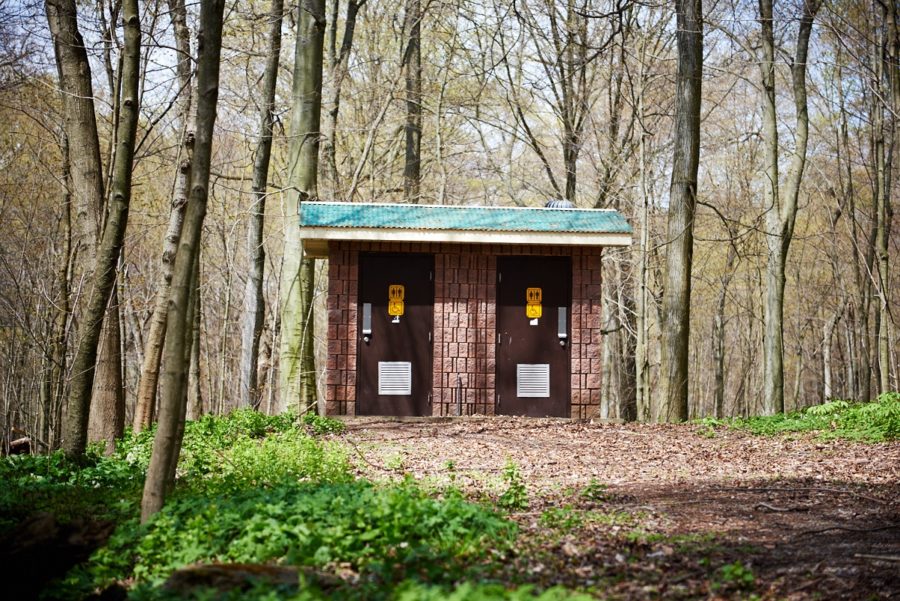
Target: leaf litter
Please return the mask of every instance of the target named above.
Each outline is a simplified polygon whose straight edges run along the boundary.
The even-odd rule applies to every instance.
[[[413,478],[437,490],[453,485],[473,499],[496,502],[510,484],[504,480],[505,467],[513,463],[526,489],[528,508],[509,513],[522,529],[518,546],[506,559],[501,578],[510,583],[531,583],[541,587],[563,585],[612,599],[701,598],[830,599],[900,598],[900,442],[866,444],[837,440],[824,441],[809,433],[762,437],[742,431],[691,425],[607,424],[550,419],[474,417],[450,420],[351,419],[344,440],[356,449],[359,474],[375,479]]]

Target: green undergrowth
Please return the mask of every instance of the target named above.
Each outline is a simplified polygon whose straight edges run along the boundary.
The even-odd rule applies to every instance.
[[[785,433],[817,432],[821,439],[840,439],[869,442],[883,442],[900,438],[900,392],[882,394],[875,402],[863,403],[835,400],[798,411],[770,416],[761,416],[721,420],[706,418],[698,422],[706,428],[702,432],[713,436],[717,427],[729,427],[748,431],[757,435],[775,435]]]
[[[286,479],[330,482],[351,479],[346,450],[338,443],[309,434],[329,427],[337,432],[344,425],[328,418],[319,418],[321,426],[300,425],[292,414],[269,416],[250,410],[240,410],[223,417],[205,416],[199,420],[187,422],[178,466],[176,496],[191,491],[221,492],[274,484]],[[152,447],[155,429],[136,434],[130,431],[117,444],[116,452],[108,457],[102,455],[100,446],[92,446],[79,461],[68,460],[60,451],[47,456],[22,455],[2,458],[0,464],[0,532],[12,527],[29,514],[41,511],[51,512],[65,523],[78,516],[90,515],[94,519],[122,520],[137,511]]]
[[[197,563],[268,563],[324,569],[340,565],[364,576],[359,583],[340,595],[357,594],[368,597],[411,577],[427,582],[444,582],[477,572],[478,564],[490,557],[489,549],[506,549],[515,537],[515,525],[487,508],[467,502],[457,493],[438,498],[429,497],[411,482],[381,488],[364,481],[336,483],[284,483],[271,488],[250,488],[236,493],[212,495],[185,495],[168,503],[151,521],[141,526],[136,518],[121,525],[107,545],[96,553],[87,565],[71,573],[61,590],[81,591],[100,588],[125,580],[137,583],[135,596],[149,598],[175,569]]]
[[[111,538],[88,559],[45,589],[44,598],[80,599],[114,585],[126,587],[130,599],[201,598],[271,599],[292,598],[373,599],[406,598],[475,600],[509,598],[567,599],[518,587],[507,590],[486,583],[517,537],[517,526],[490,505],[471,502],[454,488],[428,491],[412,480],[378,484],[356,478],[346,447],[336,435],[343,431],[343,423],[320,417],[267,416],[251,411],[239,411],[223,417],[206,417],[186,424],[175,488],[163,509],[145,524],[139,524],[140,499],[153,441],[153,432],[127,433],[112,456],[105,457],[93,448],[81,462],[68,461],[62,454],[3,458],[0,467],[0,535],[35,511],[51,512],[63,523],[79,517],[116,522]],[[205,563],[272,564],[298,568],[300,587],[257,582],[248,589],[170,591],[163,584],[179,568]],[[486,584],[459,586],[468,581]]]

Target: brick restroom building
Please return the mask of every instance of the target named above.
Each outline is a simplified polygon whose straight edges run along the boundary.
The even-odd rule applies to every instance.
[[[552,207],[538,208],[475,207],[352,203],[304,202],[299,211],[305,256],[329,259],[327,307],[328,325],[325,406],[327,415],[395,415],[399,416],[516,415],[590,418],[599,414],[601,381],[601,263],[603,246],[630,246],[632,229],[617,211]]]

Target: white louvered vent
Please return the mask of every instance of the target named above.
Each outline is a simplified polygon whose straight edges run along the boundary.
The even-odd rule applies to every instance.
[[[411,362],[378,362],[378,395],[411,395]]]
[[[517,364],[517,397],[548,398],[550,394],[549,372],[550,368],[549,364]]]

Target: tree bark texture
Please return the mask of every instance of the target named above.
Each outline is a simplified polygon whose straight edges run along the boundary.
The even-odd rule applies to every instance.
[[[104,188],[101,156],[94,105],[91,71],[84,42],[77,23],[77,10],[75,0],[46,0],[45,7],[53,42],[62,94],[66,136],[69,144],[74,216],[73,252],[83,264],[92,266],[97,242],[104,196]]]
[[[116,270],[127,224],[128,210],[131,193],[132,166],[139,108],[139,96],[138,92],[141,36],[137,0],[129,0],[123,3],[125,38],[123,54],[121,95],[116,138],[118,147],[113,167],[112,188],[104,229],[96,255],[89,296],[77,350],[73,362],[73,371],[68,402],[69,413],[65,427],[64,451],[71,457],[83,454],[86,444],[91,395],[97,356],[97,350],[106,308],[116,280]],[[88,138],[86,130],[81,133],[83,143],[98,148],[95,128],[93,145]],[[86,148],[71,146],[73,157]],[[90,69],[81,73],[90,79]],[[72,24],[77,32],[73,11]],[[67,131],[71,145],[73,135]],[[97,155],[98,167],[99,172],[99,151]],[[102,182],[96,186],[102,188]]]
[[[188,204],[181,238],[175,260],[167,321],[167,332],[163,358],[165,367],[161,383],[159,419],[143,493],[141,519],[145,521],[162,508],[167,494],[174,485],[175,472],[181,441],[186,404],[186,379],[191,347],[192,330],[190,326],[192,313],[191,299],[195,281],[195,265],[200,247],[200,238],[207,205],[213,135],[217,108],[223,17],[225,0],[205,0],[201,3],[197,69],[198,91],[196,126],[196,141]]]
[[[314,406],[317,401],[314,343],[313,305],[315,281],[314,260],[302,258],[302,247],[299,233],[298,214],[300,202],[318,200],[317,178],[322,84],[322,64],[325,28],[325,13],[324,0],[300,0],[299,5],[298,28],[295,56],[288,181],[290,186],[287,193],[284,256],[282,265],[280,371],[280,383],[281,405],[303,412]]]
[[[421,27],[422,13],[420,0],[407,0],[405,18],[406,45],[403,61],[406,78],[406,102],[404,184],[404,201],[413,204],[418,204],[421,193],[421,149],[422,127],[422,73],[421,50]]]
[[[655,421],[665,422],[685,421],[688,417],[688,360],[690,324],[691,269],[693,250],[693,233],[699,160],[701,87],[703,51],[702,0],[678,0],[676,4],[678,68],[676,85],[674,157],[667,226],[667,243],[665,285],[662,303],[660,388],[654,413]]]
[[[252,195],[253,199],[248,226],[247,250],[250,261],[244,293],[241,326],[241,346],[239,398],[240,406],[257,408],[259,404],[259,390],[256,367],[259,349],[259,342],[264,322],[265,303],[263,293],[263,282],[265,263],[265,250],[263,244],[263,232],[267,191],[268,173],[271,154],[274,104],[281,45],[281,27],[283,11],[283,0],[273,0],[270,13],[269,47],[263,83],[260,117],[260,130],[252,176]]]
[[[797,213],[799,191],[805,165],[809,130],[806,85],[806,72],[809,41],[813,23],[818,7],[818,0],[804,0],[794,59],[791,65],[791,79],[796,113],[795,148],[791,161],[783,195],[779,191],[777,117],[775,99],[775,48],[772,0],[759,0],[762,55],[760,62],[763,97],[763,135],[765,147],[765,205],[767,209],[765,227],[767,254],[764,318],[764,379],[763,414],[784,413],[784,353],[783,330],[785,267]]]
[[[202,309],[200,287],[200,257],[199,252],[194,263],[191,295],[189,303],[189,312],[191,325],[190,330],[190,340],[185,343],[190,345],[190,352],[188,362],[188,379],[186,407],[185,415],[181,417],[182,423],[185,418],[193,420],[199,419],[203,414],[203,401],[201,385],[200,356],[201,313]]]
[[[119,299],[118,289],[114,285],[102,329],[97,366],[97,373],[94,384],[93,399],[91,403],[89,423],[89,441],[94,442],[106,442],[105,453],[110,456],[115,450],[115,441],[124,434],[125,401],[122,374],[121,331]]]
[[[194,135],[191,115],[192,101],[192,66],[190,40],[184,0],[170,0],[169,4],[178,58],[176,69],[180,89],[176,101],[177,120],[182,130],[182,136],[174,190],[167,229],[165,235],[150,327],[145,346],[133,423],[134,431],[139,432],[152,424],[155,413],[160,367],[166,330],[169,294],[175,257],[180,239],[192,170]]]

